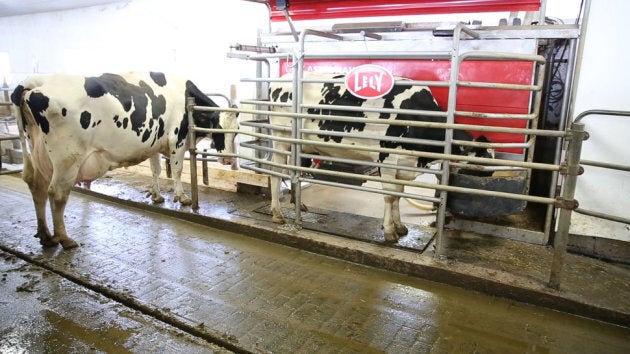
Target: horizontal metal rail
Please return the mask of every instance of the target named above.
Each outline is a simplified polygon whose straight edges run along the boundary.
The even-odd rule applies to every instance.
[[[537,118],[537,115],[533,113],[529,114],[518,114],[496,113],[473,112],[469,111],[457,111],[456,109],[455,114],[456,116],[460,116],[480,118],[491,119],[512,119],[529,120],[533,120]]]
[[[629,224],[630,226],[630,218],[626,218],[609,214],[586,209],[578,208],[573,211],[581,214],[595,217],[612,221],[622,223]]]
[[[331,111],[336,110],[341,111],[358,112],[386,114],[402,114],[417,115],[437,117],[446,117],[446,112],[440,111],[417,110],[405,109],[380,108],[364,107],[356,107],[340,105],[314,104],[301,104],[300,107],[304,109],[314,109]],[[381,119],[381,124],[385,121]]]
[[[350,164],[363,166],[367,166],[381,168],[394,169],[398,170],[411,171],[420,174],[428,174],[441,175],[442,171],[438,170],[434,170],[426,168],[422,168],[409,166],[403,166],[384,163],[379,163],[370,161],[349,159],[313,154],[303,153],[300,155],[304,158],[317,159],[324,161],[327,161]]]
[[[499,197],[526,201],[530,202],[555,205],[558,201],[554,198],[549,198],[527,195],[493,191],[476,189],[461,187],[421,182],[413,180],[409,181],[365,175],[343,172],[295,166],[284,164],[279,164],[272,161],[248,157],[251,160],[261,164],[283,169],[302,172],[324,174],[340,177],[367,180],[377,182],[401,185],[438,190],[441,191],[454,192],[495,197]],[[386,191],[378,190],[382,194],[390,194]]]
[[[412,194],[403,192],[387,191],[382,190],[384,189],[365,186],[357,186],[351,185],[330,181],[315,179],[311,178],[301,177],[300,181],[316,184],[331,186],[354,190],[365,191],[380,194],[396,196],[406,198],[413,199],[435,203],[439,203],[439,198],[424,196],[417,194]]]
[[[360,134],[349,136],[347,132],[342,132],[325,130],[311,129],[299,129],[299,133],[307,135],[328,136],[342,137],[348,139],[370,140],[403,143],[436,146],[445,146],[445,141],[423,139],[407,138],[402,138],[390,136],[376,135]]]
[[[585,165],[610,169],[613,169],[621,171],[630,172],[630,165],[625,165],[609,163],[597,161],[580,159],[580,164]]]
[[[498,83],[478,82],[462,81],[458,81],[457,84],[458,86],[479,88],[496,89],[512,90],[529,91],[539,91],[542,89],[542,85],[535,85],[513,84]]]
[[[203,107],[209,111],[229,111],[257,115],[263,115],[280,116],[290,118],[299,118],[325,120],[334,120],[350,122],[370,123],[379,124],[400,125],[430,128],[462,130],[469,130],[483,132],[499,132],[522,135],[521,134],[565,138],[568,134],[562,131],[542,130],[534,129],[473,125],[469,124],[424,122],[404,120],[389,120],[365,118],[356,118],[344,116],[330,115],[318,115],[299,113],[260,110],[236,109],[231,109],[212,107]],[[417,110],[415,114],[419,114]]]
[[[401,149],[378,148],[339,143],[331,143],[316,141],[307,141],[300,139],[287,138],[252,132],[239,131],[238,129],[212,129],[196,128],[197,131],[209,133],[217,132],[246,134],[250,136],[293,144],[311,145],[318,146],[376,152],[421,157],[437,160],[456,160],[482,164],[499,165],[537,169],[551,171],[560,171],[562,166],[549,164],[517,161],[498,159],[492,159],[469,156],[433,153]],[[469,130],[485,128],[481,126],[458,124],[436,123],[424,124],[420,122],[409,122],[412,123],[418,123],[418,126],[422,126],[436,128],[440,128],[444,127],[452,129],[460,129],[467,126]],[[565,132],[551,131],[539,131],[535,129],[517,129],[511,128],[508,130],[528,131],[543,133],[539,135],[560,136],[565,136]],[[326,119],[321,116],[283,112],[268,112],[286,116],[301,117],[306,117],[316,119]],[[243,110],[230,108],[204,107],[206,110],[217,111],[240,111],[241,113],[262,112],[268,111]],[[375,119],[374,122],[379,123],[379,119]],[[485,127],[488,128],[497,128],[495,127]]]

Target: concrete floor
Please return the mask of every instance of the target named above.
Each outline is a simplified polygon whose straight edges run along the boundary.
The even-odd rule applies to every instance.
[[[143,196],[146,182],[121,173],[94,184],[93,191],[114,197],[108,202],[93,192],[72,194],[66,216],[69,231],[82,246],[74,250],[42,249],[32,236],[35,226],[31,199],[25,184],[13,176],[0,176],[3,217],[0,223],[0,313],[0,352],[40,352],[42,348],[56,352],[292,352],[364,352],[419,353],[485,352],[510,353],[530,352],[621,353],[630,351],[630,269],[570,254],[561,292],[545,289],[550,253],[546,248],[512,241],[467,234],[453,235],[448,239],[449,261],[437,262],[432,259],[430,243],[422,230],[410,247],[386,247],[381,244],[274,225],[252,210],[265,203],[265,198],[205,189],[198,213],[168,202],[156,208]],[[355,219],[367,226],[379,221],[364,215]],[[314,217],[338,217],[337,213],[324,213]],[[535,307],[509,298],[540,305]],[[605,319],[609,323],[581,316]]]

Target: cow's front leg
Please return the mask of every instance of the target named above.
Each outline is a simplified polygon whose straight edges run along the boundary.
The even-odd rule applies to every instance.
[[[36,214],[37,224],[37,230],[34,237],[39,238],[41,244],[45,247],[57,246],[59,244],[52,240],[52,236],[47,225],[46,216],[46,206],[48,198],[48,190],[49,182],[39,173],[35,171],[31,161],[30,156],[25,156],[23,170],[23,178],[29,187],[33,200]]]
[[[406,225],[402,222],[400,212],[400,197],[394,197],[392,204],[392,219],[396,232],[399,237],[404,236],[408,234],[408,229]]]
[[[399,203],[400,197],[389,195],[384,195],[384,206],[383,229],[386,242],[390,243],[397,242],[400,236],[406,235],[408,231],[407,227],[402,223],[400,215]],[[383,183],[383,189],[387,191],[400,193],[404,192],[404,185]],[[391,171],[389,170],[381,169],[381,176],[389,178]]]
[[[270,175],[271,204],[272,221],[275,223],[284,224],[286,221],[282,212],[280,200],[281,194],[281,177],[273,175]],[[287,156],[280,153],[272,153],[272,162],[273,162],[279,165],[287,165]],[[291,148],[289,144],[278,142],[274,142],[274,149],[281,151],[291,151]],[[283,169],[280,167],[272,167],[275,172],[281,173]]]
[[[174,185],[174,202],[179,202],[183,205],[192,205],[192,199],[185,194],[183,186],[181,180],[181,176],[183,168],[184,150],[179,148],[175,153],[171,154],[170,159],[170,163]]]
[[[50,204],[54,230],[54,234],[51,240],[55,243],[60,243],[64,249],[70,249],[78,246],[78,243],[69,237],[66,230],[64,215],[65,209],[71,189],[74,184],[76,177],[76,171],[73,175],[72,168],[64,173],[53,172],[53,177],[48,190],[48,195],[50,200]]]
[[[271,202],[271,206],[272,220],[275,223],[284,224],[285,220],[281,210],[280,197],[280,192],[281,178],[277,176],[270,175]]]
[[[154,203],[161,203],[165,201],[162,195],[161,196],[159,181],[159,176],[161,172],[161,154],[156,154],[150,158],[150,165],[152,173],[152,182],[151,186],[150,191],[151,198]]]
[[[394,196],[384,195],[384,209],[383,224],[382,224],[385,240],[388,243],[393,243],[398,241],[398,236],[392,217],[392,212],[394,200]]]

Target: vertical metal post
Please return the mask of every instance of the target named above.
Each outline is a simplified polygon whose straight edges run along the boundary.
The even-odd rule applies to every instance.
[[[585,140],[586,134],[584,130],[584,124],[580,123],[573,123],[571,129],[572,134],[568,143],[566,165],[567,171],[562,192],[562,199],[566,201],[573,200],[580,167],[579,164],[583,140]],[[559,211],[558,228],[554,241],[553,258],[551,268],[550,278],[548,286],[554,289],[559,289],[561,275],[564,264],[570,224],[571,220],[571,209],[563,208]]]
[[[191,187],[192,209],[199,209],[199,200],[198,191],[197,172],[196,145],[196,136],[194,130],[195,126],[193,116],[193,108],[195,104],[194,98],[188,96],[187,100],[188,130],[187,136],[191,175]]]
[[[533,98],[532,111],[534,118],[528,124],[529,129],[539,129],[538,125],[540,116],[540,110],[542,99],[542,89],[532,91]],[[534,72],[536,72],[536,66],[538,66],[537,75],[534,76],[535,83],[533,84],[543,86],[546,68],[546,63],[541,63],[533,62]],[[535,134],[527,137],[531,144],[526,153],[526,162],[533,162],[534,158],[534,152],[537,138]],[[527,174],[524,194],[529,194],[530,184],[532,176],[532,169],[527,169]]]
[[[454,123],[454,114],[456,107],[456,97],[460,63],[459,58],[459,47],[462,29],[462,24],[458,24],[454,30],[453,39],[453,47],[451,51],[451,61],[448,98],[447,111],[447,118],[446,122],[450,124]],[[440,191],[440,202],[436,217],[436,227],[437,227],[434,258],[438,258],[443,255],[444,251],[443,232],[445,224],[445,220],[447,193],[446,191]],[[448,185],[449,181],[450,165],[450,160],[442,160],[442,173],[440,180],[440,185]],[[451,154],[452,146],[453,129],[445,129],[445,139],[444,154]]]
[[[560,131],[564,131],[570,118],[569,107],[572,101],[571,97],[573,94],[573,78],[575,74],[576,50],[576,40],[569,40],[569,50],[567,66],[567,72],[565,82],[565,86],[567,89],[562,100],[560,118],[558,129]],[[554,207],[552,204],[547,207],[544,230],[545,244],[549,238],[552,226]],[[551,178],[549,194],[551,197],[555,197],[559,177],[558,176],[558,172],[554,171]],[[563,142],[559,139],[558,139],[555,147],[553,164],[559,164],[561,159]],[[548,69],[552,71],[553,67]]]

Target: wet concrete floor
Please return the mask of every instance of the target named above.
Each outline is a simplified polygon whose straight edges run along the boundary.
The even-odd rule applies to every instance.
[[[67,229],[82,246],[74,250],[42,249],[33,235],[36,226],[30,194],[22,180],[11,176],[0,176],[0,194],[2,209],[0,230],[0,352],[74,352],[208,352],[219,351],[296,353],[329,352],[365,353],[376,352],[403,353],[517,353],[530,352],[583,353],[622,353],[630,351],[630,328],[603,322],[421,279],[417,277],[358,264],[262,240],[253,233],[267,234],[260,220],[247,221],[233,215],[238,203],[228,197],[212,209],[224,219],[205,219],[207,225],[141,209],[122,206],[88,194],[72,193],[66,214]],[[386,249],[379,245],[366,243],[358,249],[376,249],[395,258],[412,252]],[[628,294],[628,283],[613,284],[622,295]],[[469,254],[478,239],[464,237]],[[237,221],[241,226],[225,232],[225,223]],[[314,232],[301,231],[303,237],[316,237]],[[602,277],[609,276],[610,268],[602,268]],[[616,305],[627,309],[629,299],[625,296],[625,303]],[[505,276],[500,270],[493,270],[498,277]],[[611,279],[625,279],[612,273]]]

